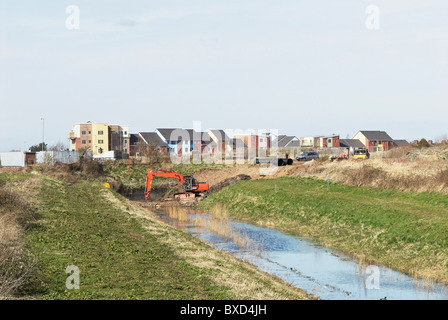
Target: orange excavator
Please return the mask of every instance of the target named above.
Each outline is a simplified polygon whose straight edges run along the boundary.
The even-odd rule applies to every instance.
[[[209,184],[204,182],[199,182],[191,176],[184,176],[179,173],[165,170],[161,170],[155,173],[151,167],[148,171],[146,182],[146,186],[145,195],[146,200],[149,200],[149,196],[153,179],[155,177],[169,177],[178,179],[179,183],[183,190],[185,194],[191,195],[195,195],[209,190]]]

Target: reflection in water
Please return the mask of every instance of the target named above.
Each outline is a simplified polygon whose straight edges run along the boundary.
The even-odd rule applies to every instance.
[[[385,297],[390,300],[395,299],[417,300],[424,299],[448,299],[448,289],[445,285],[436,283],[430,279],[415,279],[383,266],[371,266],[313,243],[303,238],[233,220],[227,216],[226,212],[218,209],[213,214],[206,214],[191,208],[170,207],[157,209],[155,212],[171,225],[190,233],[220,249],[230,252],[237,257],[256,265],[259,269],[272,274],[323,299],[371,299],[378,300]]]

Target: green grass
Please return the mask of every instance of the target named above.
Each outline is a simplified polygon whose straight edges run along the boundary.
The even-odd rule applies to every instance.
[[[428,276],[448,282],[448,196],[434,193],[418,193],[334,184],[308,178],[298,178],[284,177],[284,178],[249,181],[241,181],[205,199],[201,206],[206,209],[218,204],[225,205],[234,217],[307,237],[326,245],[364,259],[376,261],[414,275]]]
[[[31,175],[31,174],[23,172],[19,172],[21,173],[0,173],[0,181],[8,181],[12,179],[17,180],[24,180],[28,179]]]
[[[32,282],[22,290],[21,294],[41,299],[225,299],[232,298],[226,287],[216,285],[212,279],[213,272],[200,269],[188,263],[160,241],[160,235],[154,235],[145,230],[136,218],[114,207],[101,196],[101,185],[93,183],[77,183],[70,187],[65,183],[45,177],[38,194],[42,205],[38,208],[39,219],[31,225],[26,234],[26,242],[37,261]],[[68,290],[64,284],[68,275],[64,272],[69,265],[76,265],[80,271],[80,290]]]

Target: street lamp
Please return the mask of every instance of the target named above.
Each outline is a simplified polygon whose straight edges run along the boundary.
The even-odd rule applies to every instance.
[[[42,151],[44,151],[45,142],[43,141],[45,141],[44,136],[44,118],[41,118],[41,119],[43,122],[42,137],[43,135],[42,142]]]

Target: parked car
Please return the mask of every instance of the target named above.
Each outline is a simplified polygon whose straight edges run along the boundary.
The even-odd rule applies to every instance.
[[[310,160],[317,159],[319,158],[319,154],[316,152],[303,152],[303,153],[297,156],[296,159],[296,160],[301,161],[306,161]]]

